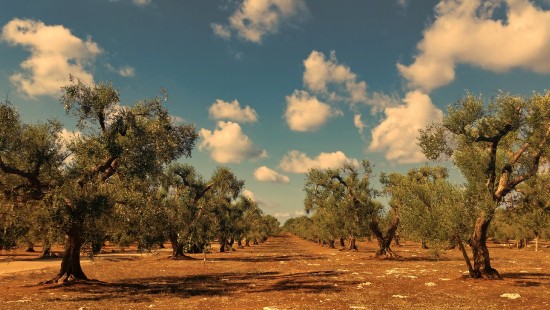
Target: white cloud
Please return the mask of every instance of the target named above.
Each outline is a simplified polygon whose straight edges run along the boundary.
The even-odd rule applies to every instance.
[[[354,117],[354,125],[358,130],[361,135],[362,135],[366,126],[362,120],[361,117],[363,116],[360,114],[355,114]]]
[[[236,99],[231,102],[226,102],[222,100],[218,99],[212,105],[209,109],[209,114],[211,118],[218,119],[226,119],[241,123],[244,122],[256,122],[258,118],[256,111],[249,106],[241,109],[239,102]]]
[[[215,35],[223,39],[228,40],[231,38],[231,33],[229,29],[225,26],[221,25],[222,24],[211,23],[211,25],[210,25]]]
[[[493,1],[471,0],[441,0],[436,8],[436,20],[424,32],[423,38],[417,45],[418,52],[412,64],[408,66],[397,64],[398,69],[411,88],[420,88],[425,91],[429,91],[447,84],[455,79],[455,65],[460,64],[467,64],[495,72],[501,72],[515,68],[522,68],[541,73],[550,73],[550,11],[543,10],[528,0],[513,0]],[[505,6],[506,20],[495,20],[494,13],[499,6]]]
[[[305,86],[314,92],[327,93],[329,90],[329,84],[333,84],[338,87],[342,87],[345,90],[347,99],[352,103],[366,102],[367,98],[366,85],[365,81],[357,81],[357,77],[348,66],[339,64],[334,51],[332,51],[328,60],[326,59],[324,54],[314,50],[303,63],[305,68],[303,79]]]
[[[409,2],[409,0],[396,0],[396,4],[402,8],[406,8],[408,6]]]
[[[293,150],[284,156],[279,165],[282,170],[289,173],[304,173],[313,168],[325,169],[336,168],[340,168],[345,164],[349,164],[358,167],[360,163],[357,159],[347,157],[343,152],[339,151],[328,153],[321,152],[317,157],[313,158],[308,157],[305,153],[300,152],[296,150]]]
[[[287,105],[285,113],[285,118],[291,130],[304,132],[309,131],[314,131],[320,128],[331,117],[342,115],[342,112],[333,108],[329,105],[320,101],[314,96],[310,96],[308,92],[304,91],[295,90],[293,94],[286,97]]]
[[[413,91],[408,93],[403,101],[406,104],[395,107],[389,107],[385,109],[386,119],[380,123],[377,127],[372,130],[372,141],[368,149],[371,151],[382,151],[386,152],[386,159],[403,163],[417,163],[427,160],[416,143],[419,134],[418,130],[425,128],[429,123],[441,121],[443,114],[437,107],[433,105],[429,96],[420,91]]]
[[[142,6],[146,6],[151,4],[152,2],[152,0],[132,0],[132,1],[135,5]]]
[[[106,66],[108,70],[117,74],[118,74],[123,77],[134,77],[135,75],[135,69],[132,67],[127,65],[119,68],[118,69],[116,68],[112,65],[108,63],[107,62]]]
[[[59,133],[58,137],[58,141],[61,145],[61,153],[66,153],[68,150],[69,144],[71,143],[82,136],[81,132],[77,130],[73,131],[71,131],[65,128],[64,127],[60,133]],[[65,158],[64,162],[68,164],[69,163],[71,163],[74,159],[74,155],[72,154],[68,154],[70,155]]]
[[[198,146],[201,151],[205,150],[210,152],[211,158],[218,163],[226,164],[229,163],[239,163],[246,159],[250,159],[263,158],[267,157],[267,151],[256,147],[249,138],[249,137],[244,134],[239,124],[229,121],[225,122],[220,120],[217,124],[217,129],[213,131],[204,128],[200,130],[200,135],[202,139]]]
[[[58,137],[60,143],[65,147],[73,141],[78,138],[81,137],[82,133],[80,131],[76,130],[75,131],[71,131],[65,128],[63,128]]]
[[[131,77],[135,76],[135,70],[133,67],[129,66],[122,66],[118,71],[119,75],[123,76],[124,77]]]
[[[315,94],[330,101],[341,101],[353,104],[361,103],[371,107],[371,113],[377,113],[389,106],[396,105],[396,97],[379,92],[367,93],[367,82],[358,80],[357,76],[349,67],[338,62],[335,51],[331,52],[328,60],[323,53],[314,50],[310,54],[303,62],[305,68],[303,76],[303,80],[305,87]]]
[[[255,179],[262,182],[281,183],[289,183],[289,177],[279,173],[265,166],[262,166],[255,170],[254,175]]]
[[[31,52],[31,56],[20,64],[22,72],[17,72],[10,76],[10,81],[15,84],[19,91],[31,97],[42,95],[49,95],[58,96],[60,88],[68,83],[69,75],[73,75],[86,83],[93,83],[93,75],[87,68],[102,51],[98,45],[90,39],[83,40],[73,35],[70,30],[61,25],[49,26],[40,21],[15,18],[3,26],[1,39],[14,46],[21,46]]]
[[[296,216],[302,216],[306,215],[306,212],[303,210],[297,210],[299,211],[295,211],[294,214]]]
[[[285,219],[283,218],[288,218],[290,217],[290,213],[288,212],[276,212],[272,215],[275,217],[281,219],[281,218]]]
[[[261,43],[265,35],[277,33],[282,24],[286,24],[300,16],[307,13],[307,8],[305,0],[244,0],[237,10],[229,17],[229,26],[225,26],[217,24],[212,24],[211,26],[215,34],[225,39],[229,39],[231,35],[230,29],[236,32],[239,38],[255,43]]]
[[[253,192],[247,189],[244,189],[242,195],[249,198],[250,200],[255,201],[256,201],[255,196]]]
[[[183,117],[175,115],[170,115],[170,118],[173,123],[177,125],[180,125],[184,123],[185,121],[185,119]]]

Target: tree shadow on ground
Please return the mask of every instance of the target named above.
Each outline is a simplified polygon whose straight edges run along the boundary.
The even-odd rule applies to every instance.
[[[208,259],[206,260],[213,261],[226,261],[249,262],[269,262],[290,261],[311,260],[328,259],[324,256],[319,256],[303,254],[299,254],[297,255],[279,255],[275,256],[271,255],[245,256],[247,257],[241,256],[234,256],[220,257]]]
[[[515,286],[532,287],[537,287],[542,286],[550,288],[550,273],[523,273],[501,273],[500,275],[505,279],[514,279]]]
[[[195,296],[230,296],[245,293],[258,293],[276,291],[294,291],[298,293],[309,293],[314,294],[340,291],[339,285],[349,284],[350,283],[338,278],[342,273],[330,270],[323,271],[283,274],[279,272],[241,273],[223,273],[177,277],[157,277],[124,279],[117,282],[110,283],[98,281],[88,282],[80,282],[44,287],[45,290],[59,290],[65,293],[75,293],[74,301],[93,301],[111,299],[122,299],[128,302],[150,302],[158,295],[169,295],[180,298],[187,298]],[[53,296],[49,301],[57,301],[62,299]]]

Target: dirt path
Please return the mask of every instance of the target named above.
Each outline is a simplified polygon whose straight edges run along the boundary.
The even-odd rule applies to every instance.
[[[511,250],[495,246],[491,248],[495,266],[505,278],[501,281],[477,281],[464,278],[465,267],[458,251],[445,252],[440,260],[432,258],[429,252],[419,249],[418,244],[405,242],[405,246],[393,249],[403,258],[398,260],[380,260],[372,257],[376,247],[374,243],[360,243],[360,252],[351,252],[329,249],[293,236],[281,236],[255,247],[240,249],[235,252],[194,255],[194,260],[170,260],[164,252],[154,255],[100,259],[83,266],[86,275],[105,282],[89,284],[39,286],[35,284],[54,275],[57,267],[0,277],[0,309],[32,309],[55,306],[60,309],[138,309],[150,308],[159,309],[348,309],[406,309],[411,308],[434,309],[541,309],[550,307],[550,248],[539,252]]]

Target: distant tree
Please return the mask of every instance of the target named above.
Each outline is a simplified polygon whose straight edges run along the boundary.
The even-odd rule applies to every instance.
[[[220,237],[223,233],[227,242],[229,222],[233,222],[232,215],[227,210],[238,196],[245,182],[240,180],[227,168],[218,167],[208,181],[204,181],[191,165],[183,164],[173,164],[166,169],[163,179],[163,193],[164,197],[162,202],[168,221],[167,227],[169,239],[172,245],[173,253],[172,258],[180,258],[185,256],[184,252],[202,252],[205,246],[209,244],[215,237]],[[225,232],[220,232],[220,221],[222,228]]]
[[[468,239],[467,233],[472,223],[472,210],[463,204],[463,189],[453,185],[447,180],[448,173],[446,168],[439,166],[432,167],[424,166],[420,168],[411,169],[405,176],[398,173],[382,174],[381,182],[384,186],[384,192],[391,195],[390,204],[399,212],[401,229],[406,236],[414,240],[432,243],[436,251],[451,244],[457,244],[466,256],[463,241]]]
[[[281,232],[281,225],[278,219],[271,215],[267,214],[267,215],[262,216],[262,222],[261,237],[262,241],[266,241],[269,237],[275,236]]]
[[[296,218],[291,218],[286,221],[285,222],[282,228],[283,231],[291,233],[296,235],[304,239],[313,240],[313,235],[310,229],[314,226],[313,221],[310,217],[304,215]]]
[[[379,249],[376,253],[377,256],[393,256],[390,246],[399,221],[394,222],[388,229],[388,233],[384,235],[380,227],[380,220],[382,209],[382,205],[374,199],[379,193],[371,187],[370,180],[372,169],[369,162],[365,160],[362,164],[362,173],[355,167],[348,164],[339,169],[331,169],[323,170],[313,169],[308,172],[305,187],[306,194],[305,203],[306,213],[318,209],[332,210],[329,213],[343,221],[343,229],[350,237],[349,249],[356,249],[355,240],[356,236],[365,236],[369,234],[369,229],[376,238],[379,244]]]
[[[470,276],[474,278],[500,278],[498,271],[491,266],[489,252],[486,243],[488,228],[497,209],[502,203],[506,196],[510,194],[521,184],[537,174],[542,160],[550,155],[550,94],[543,95],[535,94],[528,98],[499,94],[488,102],[469,94],[449,107],[443,122],[430,125],[420,133],[420,145],[425,155],[430,159],[434,160],[444,156],[451,157],[466,179],[466,195],[468,202],[476,211],[476,218],[471,237],[474,266]]]

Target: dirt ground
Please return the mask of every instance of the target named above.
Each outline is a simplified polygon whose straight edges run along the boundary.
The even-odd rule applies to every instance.
[[[260,245],[228,253],[214,253],[195,255],[193,260],[168,260],[169,251],[165,250],[143,255],[130,252],[100,255],[91,261],[83,257],[83,268],[87,276],[102,282],[48,285],[36,284],[54,277],[60,261],[38,261],[31,256],[25,257],[0,255],[0,309],[247,309],[413,309],[550,309],[550,249],[544,243],[538,253],[532,248],[517,250],[501,245],[491,244],[492,265],[503,275],[503,280],[473,280],[466,277],[466,268],[458,250],[446,251],[438,260],[428,251],[420,249],[417,243],[407,242],[393,250],[402,258],[390,260],[381,260],[373,257],[375,243],[359,243],[359,252],[340,251],[315,244],[290,235],[284,235],[271,239]],[[10,264],[21,264],[7,273]],[[46,262],[51,265],[32,265]]]

